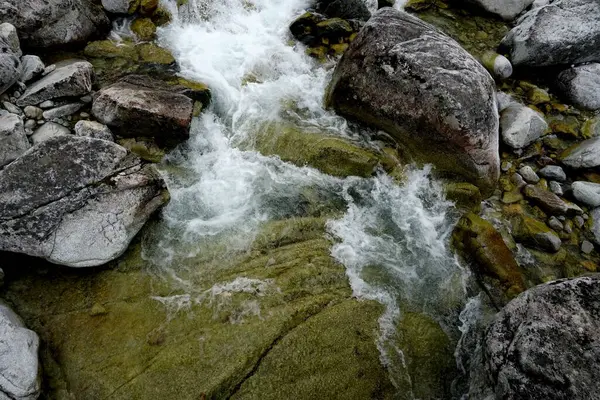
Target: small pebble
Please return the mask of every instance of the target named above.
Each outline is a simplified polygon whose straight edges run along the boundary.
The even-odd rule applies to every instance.
[[[507,161],[503,161],[501,165],[501,169],[503,172],[507,172],[512,167],[512,163]]]
[[[581,251],[585,254],[590,254],[594,249],[594,247],[592,243],[586,240],[584,240],[581,245]]]
[[[32,119],[29,119],[25,122],[24,127],[27,129],[34,129],[37,125],[36,120]]]
[[[589,219],[589,215],[587,214],[583,214],[582,216],[584,220],[588,220]]]
[[[25,114],[28,118],[37,119],[35,120],[40,119],[43,117],[43,111],[41,108],[33,106],[27,106],[23,109]]]
[[[519,169],[519,173],[523,178],[526,182],[534,184],[539,182],[540,178],[539,177],[531,167],[526,165],[527,166],[524,166]]]
[[[564,227],[563,229],[567,234],[571,234],[573,231],[572,221],[568,220],[564,223]]]
[[[87,96],[82,96],[80,99],[80,101],[87,104],[92,102],[93,98],[91,95],[85,95]]]
[[[515,185],[517,189],[520,189],[524,187],[528,183],[526,183],[521,175],[517,173],[514,173],[511,177],[511,183]]]
[[[53,100],[48,100],[46,101],[45,101],[40,104],[39,105],[40,108],[45,109],[51,108],[55,106],[55,102],[51,101]]]
[[[559,196],[562,196],[564,193],[561,184],[555,181],[550,181],[549,183],[549,187],[550,191]]]
[[[556,231],[562,231],[563,229],[563,225],[557,218],[553,216],[548,221],[548,226],[552,229]]]
[[[81,112],[80,115],[81,118],[86,118],[86,119],[90,117],[90,116],[91,115],[86,112]]]
[[[575,224],[578,228],[582,228],[584,226],[585,222],[582,216],[575,216],[574,219]]]
[[[563,169],[559,166],[551,165],[547,165],[539,171],[539,175],[545,178],[550,180],[554,180],[560,182],[564,182],[567,177]]]
[[[18,91],[15,91],[13,95],[15,98],[19,98],[21,97],[21,93],[17,90]]]

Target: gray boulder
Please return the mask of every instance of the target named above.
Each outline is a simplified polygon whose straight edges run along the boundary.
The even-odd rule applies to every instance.
[[[508,49],[512,63],[516,66],[546,66],[600,61],[600,2],[596,0],[553,0],[547,5],[532,9],[518,20],[517,24],[505,37],[502,41],[502,46]]]
[[[316,4],[316,11],[330,18],[355,19],[365,21],[369,19],[371,15],[364,0],[318,0]]]
[[[38,56],[32,55],[26,55],[21,58],[22,66],[22,74],[19,80],[22,82],[26,83],[33,79],[42,74],[45,68],[44,64]]]
[[[502,138],[504,143],[513,148],[518,149],[525,147],[540,138],[549,127],[542,115],[530,108],[518,103],[512,103],[502,111],[500,119],[500,125]]]
[[[580,202],[586,205],[593,207],[600,207],[600,184],[595,183],[591,182],[581,181],[577,181],[572,183],[571,188],[572,188],[573,196]]]
[[[101,7],[92,0],[5,0],[0,3],[0,20],[9,22],[17,28],[22,43],[30,47],[46,47],[79,44],[83,44],[91,37],[95,35],[101,36],[110,30],[110,22]]]
[[[22,69],[18,54],[14,53],[10,45],[0,37],[0,94],[4,93],[8,89],[17,82],[21,74]]]
[[[386,131],[413,155],[427,162],[432,162],[441,170],[475,183],[486,192],[494,186],[499,176],[498,131],[499,124],[494,81],[486,69],[453,40],[430,25],[407,13],[384,7],[374,14],[345,53],[335,69],[327,96],[327,103],[342,115]]]
[[[104,140],[73,136],[52,138],[36,146],[23,156],[0,171],[0,250],[22,253],[44,258],[53,263],[75,267],[87,267],[105,264],[121,255],[127,248],[130,242],[151,215],[166,202],[168,196],[162,179],[154,167],[143,163],[139,158],[117,144]]]
[[[587,168],[592,168],[600,165],[600,137],[596,137],[584,141],[573,146],[565,150],[561,155],[561,159],[562,163],[572,168],[578,169]]]
[[[139,5],[139,0],[102,0],[101,3],[105,10],[111,13],[120,14],[133,14],[136,10]]]
[[[474,5],[490,13],[498,16],[505,20],[509,21],[513,20],[533,3],[534,0],[465,0],[466,3]]]
[[[162,82],[143,76],[129,76],[120,81],[99,91],[94,98],[91,112],[98,121],[110,127],[113,132],[124,137],[151,137],[163,140],[183,140],[188,138],[193,111],[193,102],[189,97],[177,92],[178,88],[173,88]]]
[[[63,97],[70,97],[81,96],[91,93],[93,81],[95,77],[92,65],[88,61],[74,60],[66,60],[56,64],[56,69],[46,76],[29,86],[17,102],[18,106],[37,105],[47,100]]]
[[[82,136],[105,140],[114,141],[113,136],[111,130],[107,126],[97,122],[93,121],[85,121],[83,120],[76,123],[74,128],[76,136]]]
[[[53,138],[64,136],[73,137],[71,134],[69,129],[59,124],[52,122],[47,122],[37,128],[31,137],[31,141],[33,145],[37,145],[46,141]]]
[[[585,109],[592,110],[600,109],[600,63],[591,63],[593,64],[582,65],[565,70],[558,75],[557,82],[557,87],[564,97],[574,104]],[[598,44],[600,47],[600,38]]]
[[[552,180],[560,182],[564,182],[567,178],[566,174],[563,169],[559,166],[552,165],[548,165],[543,168],[538,173],[543,177],[549,180]]]
[[[41,378],[38,357],[39,339],[36,333],[26,328],[18,315],[2,301],[0,301],[0,355],[0,399],[21,400],[36,400],[40,394],[41,386]]]
[[[0,109],[0,168],[1,168],[15,160],[27,151],[31,146],[28,140],[25,132],[22,118],[16,115]]]
[[[22,57],[22,52],[20,47],[20,43],[17,31],[15,27],[11,23],[4,23],[0,24],[0,38],[4,40],[10,47],[13,53],[18,57]]]
[[[600,370],[596,367],[600,361],[600,308],[597,303],[600,296],[600,278],[596,275],[567,280],[559,280],[535,287],[523,293],[509,303],[494,319],[485,332],[482,342],[483,362],[478,367],[484,370],[485,381],[471,380],[470,398],[482,399],[486,398],[524,400],[587,400],[596,398],[600,390]]]

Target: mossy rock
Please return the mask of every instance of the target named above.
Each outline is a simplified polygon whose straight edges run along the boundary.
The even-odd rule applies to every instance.
[[[525,215],[521,215],[512,219],[511,222],[514,240],[535,248],[546,251],[550,251],[548,243],[548,238],[554,236],[558,239],[558,235],[543,222],[531,217]]]
[[[469,213],[461,218],[454,230],[452,238],[453,244],[459,251],[462,256],[467,260],[478,276],[489,277],[500,286],[501,290],[508,299],[513,298],[526,289],[525,281],[521,270],[515,260],[513,254],[504,241],[501,235],[491,223],[473,213]]]
[[[131,29],[140,40],[145,41],[153,41],[156,37],[156,27],[150,18],[138,18],[133,21],[131,25]]]
[[[398,334],[398,347],[402,349],[406,364],[406,368],[411,380],[410,385],[413,397],[406,396],[407,399],[440,399],[451,398],[451,383],[457,374],[452,344],[444,331],[439,324],[425,314],[409,312],[404,315],[399,323]]]
[[[204,108],[210,104],[211,98],[211,92],[207,85],[203,83],[194,81],[179,77],[177,77],[169,81],[170,84],[177,85],[185,89],[182,91],[185,95],[202,104]]]
[[[144,43],[136,45],[141,61],[143,62],[152,64],[171,65],[175,64],[175,60],[171,52],[165,49],[164,49],[153,43]]]
[[[480,190],[475,185],[465,182],[455,182],[445,185],[445,191],[447,199],[455,202],[458,208],[466,210],[475,210],[479,208],[482,200],[482,196]]]
[[[380,363],[376,340],[382,305],[354,299],[343,267],[330,256],[330,243],[325,237],[325,219],[308,218],[273,222],[264,226],[249,251],[224,254],[213,263],[202,253],[194,257],[180,259],[164,272],[142,260],[139,244],[134,244],[122,259],[112,264],[112,268],[77,270],[48,265],[35,271],[15,262],[15,269],[3,263],[8,279],[1,293],[42,340],[41,360],[45,383],[45,398],[110,399],[145,399],[154,398],[186,400],[228,398],[371,398],[392,399],[396,391]],[[153,237],[152,227],[146,227],[145,242]],[[181,286],[172,274],[184,280],[186,284]]]
[[[299,166],[309,166],[331,175],[340,177],[355,176],[366,177],[371,176],[378,165],[385,165],[390,171],[398,163],[385,153],[378,153],[372,150],[364,148],[345,139],[326,135],[314,132],[304,131],[291,125],[273,123],[267,126],[258,136],[256,147],[263,155],[276,155],[285,161],[291,162]]]
[[[132,43],[128,42],[119,43],[119,44],[109,40],[102,40],[88,43],[84,50],[84,54],[89,57],[96,58],[106,59],[121,58],[133,61],[137,61],[139,58],[138,52]]]
[[[581,130],[582,136],[583,138],[587,139],[600,136],[600,117],[597,117],[586,120]]]
[[[163,7],[159,5],[153,13],[151,18],[154,24],[158,27],[167,25],[171,22],[172,18],[171,14],[168,10]]]
[[[448,8],[448,5],[442,1],[438,0],[409,0],[405,5],[405,9],[410,11],[419,12],[427,10],[431,8]]]
[[[165,155],[165,150],[160,147],[151,139],[146,139],[124,138],[117,141],[120,145],[124,147],[144,160],[154,163],[158,163],[161,162]]]
[[[159,5],[159,0],[141,0],[140,3],[139,11],[142,15],[147,16],[152,16],[153,14],[157,9]]]

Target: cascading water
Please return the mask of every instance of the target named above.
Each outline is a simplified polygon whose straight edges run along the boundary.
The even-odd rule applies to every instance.
[[[440,184],[430,178],[428,169],[409,169],[405,183],[401,186],[383,172],[372,178],[336,178],[311,169],[288,164],[275,157],[265,157],[252,149],[253,141],[266,124],[287,121],[333,135],[362,139],[364,133],[348,124],[344,119],[323,108],[323,95],[334,65],[318,63],[306,55],[301,45],[289,43],[288,24],[308,6],[309,0],[218,0],[192,0],[178,12],[170,3],[175,18],[171,25],[158,31],[162,44],[173,51],[184,77],[204,82],[212,89],[212,106],[194,121],[190,140],[171,154],[162,168],[173,198],[162,214],[162,221],[151,243],[144,247],[144,255],[173,277],[188,290],[193,291],[176,261],[201,254],[208,260],[224,256],[229,252],[242,251],[252,243],[257,229],[263,222],[297,216],[302,193],[308,189],[317,191],[320,197],[340,203],[346,213],[329,221],[327,227],[335,243],[332,248],[332,256],[345,266],[355,295],[360,298],[377,300],[387,307],[380,320],[382,361],[390,366],[396,358],[387,343],[395,333],[394,325],[403,310],[417,310],[431,315],[451,334],[457,334],[458,314],[465,302],[463,283],[465,274],[446,246],[454,220],[453,205],[445,200]]]

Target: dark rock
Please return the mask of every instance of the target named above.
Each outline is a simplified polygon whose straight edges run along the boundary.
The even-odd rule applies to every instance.
[[[31,47],[47,47],[85,43],[92,36],[105,34],[110,28],[110,23],[103,10],[91,0],[5,0],[0,3],[0,20],[12,23],[18,30],[22,44]]]
[[[530,11],[518,20],[517,26],[512,29],[502,41],[502,46],[509,50],[512,63],[516,66],[546,66],[600,61],[600,3],[596,0],[553,0],[549,5],[535,8]]]
[[[124,137],[151,137],[167,140],[183,140],[188,139],[193,109],[193,101],[181,93],[182,89],[170,86],[162,82],[143,76],[128,76],[120,81],[99,91],[95,96],[92,108],[92,113],[99,121],[108,126],[117,134]]]
[[[331,18],[354,19],[365,21],[369,19],[371,15],[364,1],[362,0],[319,0],[316,6],[317,12],[321,13]]]
[[[487,191],[494,186],[499,176],[498,131],[498,119],[494,81],[484,67],[454,41],[430,25],[409,14],[389,8],[382,8],[370,19],[353,42],[336,67],[327,97],[327,103],[343,115],[386,131],[412,154],[425,161],[434,163],[440,170],[463,177]]]
[[[123,147],[108,141],[70,135],[50,139],[36,146],[23,156],[0,171],[0,250],[16,252],[44,258],[53,263],[76,267],[84,267],[101,265],[121,255],[152,213],[165,203],[167,197],[163,181],[152,165],[143,165],[139,158],[130,154]]]

